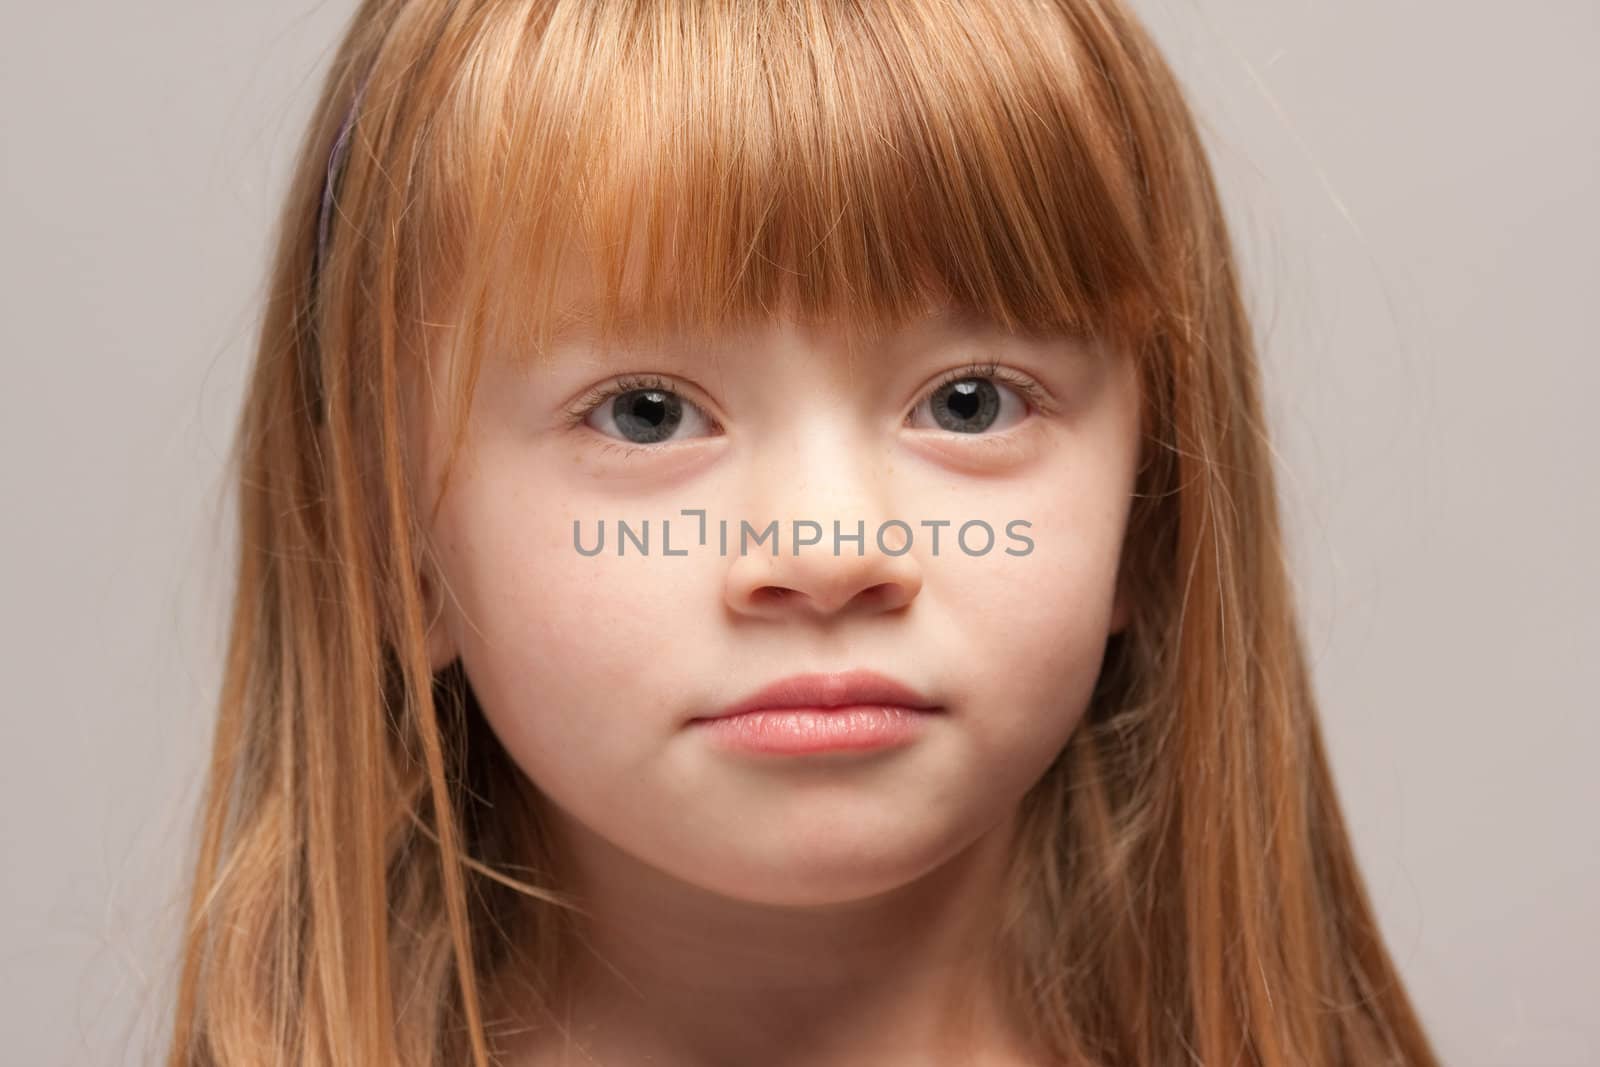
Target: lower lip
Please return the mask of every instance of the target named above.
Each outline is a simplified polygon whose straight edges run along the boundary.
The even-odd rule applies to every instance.
[[[768,709],[719,718],[696,720],[696,725],[712,733],[722,746],[746,752],[779,755],[804,755],[830,752],[874,750],[904,746],[919,738],[932,712],[897,706],[861,706],[828,708]]]

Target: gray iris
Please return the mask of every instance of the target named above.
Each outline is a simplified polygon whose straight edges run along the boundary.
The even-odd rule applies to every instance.
[[[995,420],[999,406],[998,392],[993,383],[983,379],[974,378],[960,380],[941,387],[933,395],[931,402],[935,418],[942,427],[955,432],[968,433],[979,432],[989,427]]]
[[[671,392],[653,390],[632,390],[619,394],[613,401],[613,416],[619,428],[629,440],[639,444],[654,443],[670,438],[682,420],[682,405],[680,399]]]

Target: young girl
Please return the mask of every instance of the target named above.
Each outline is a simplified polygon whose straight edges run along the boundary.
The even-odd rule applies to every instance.
[[[239,437],[240,569],[169,1064],[1170,1065],[1433,1064],[1434,1057],[1380,938],[1332,787],[1285,561],[1255,356],[1213,181],[1180,91],[1144,32],[1118,0],[480,0],[366,0],[336,58],[293,181]]]

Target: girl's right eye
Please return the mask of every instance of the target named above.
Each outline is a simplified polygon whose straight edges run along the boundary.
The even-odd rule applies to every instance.
[[[648,376],[620,380],[600,387],[583,398],[569,413],[575,423],[582,422],[601,433],[631,445],[648,446],[705,435],[717,429],[715,421],[658,377]]]

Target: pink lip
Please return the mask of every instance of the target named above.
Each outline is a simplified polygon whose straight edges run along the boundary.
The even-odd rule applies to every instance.
[[[714,715],[691,720],[728,748],[766,755],[806,755],[826,752],[861,751],[903,746],[918,739],[936,705],[906,685],[874,672],[861,670],[832,674],[816,674],[791,677],[765,687]]]
[[[844,672],[797,675],[767,685],[714,715],[700,717],[694,721],[725,718],[764,710],[787,709],[841,709],[863,707],[895,707],[923,711],[933,711],[939,706],[902,682],[873,671],[859,669]]]

